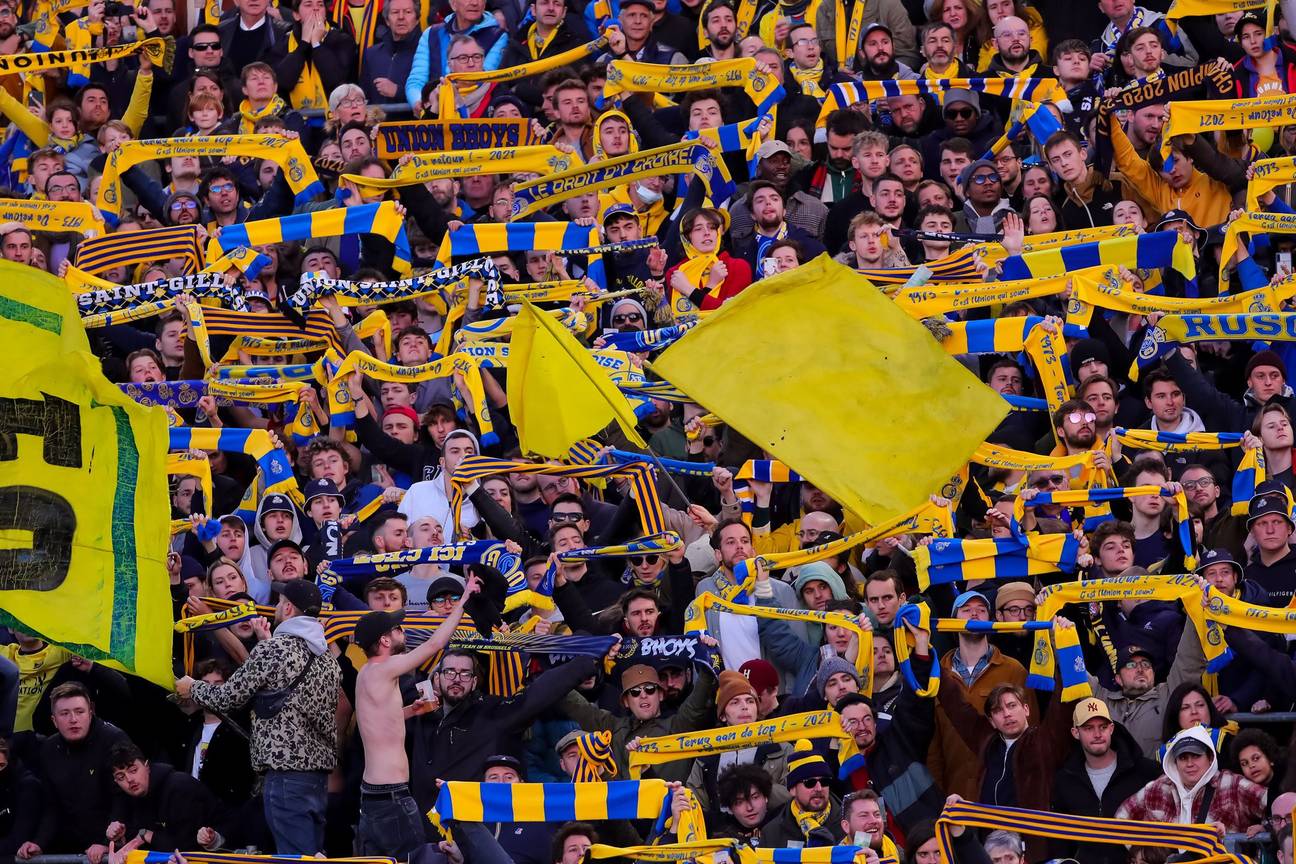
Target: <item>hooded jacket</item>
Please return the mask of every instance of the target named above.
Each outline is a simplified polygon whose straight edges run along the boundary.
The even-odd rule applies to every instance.
[[[268,570],[268,554],[275,541],[266,536],[263,526],[265,495],[258,503],[252,533],[258,544],[254,547],[249,543],[243,559],[249,563],[250,567],[245,567],[241,560],[240,567],[247,578],[249,591],[257,603],[266,604],[271,600],[271,583]],[[301,517],[295,508],[291,511],[292,525],[287,538],[298,544],[302,543]],[[251,576],[247,575],[250,568]]]
[[[331,771],[335,766],[337,692],[341,682],[341,671],[336,660],[329,654],[323,628],[318,619],[300,614],[281,623],[271,638],[258,643],[245,663],[223,685],[194,681],[191,699],[213,712],[225,714],[248,703],[260,692],[287,688],[310,662],[311,666],[274,718],[262,718],[252,714],[252,766],[259,771]]]
[[[1197,823],[1215,823],[1223,826],[1225,832],[1240,832],[1264,818],[1267,790],[1236,773],[1220,769],[1213,744],[1206,729],[1199,726],[1182,731],[1169,742],[1161,764],[1165,775],[1150,782],[1128,799],[1116,812],[1116,818],[1184,824]],[[1174,742],[1191,737],[1204,745],[1210,758],[1210,765],[1199,780],[1190,787],[1184,784],[1172,754]],[[1207,802],[1207,789],[1212,790]]]
[[[1112,224],[1114,207],[1122,199],[1119,193],[1097,168],[1089,166],[1080,181],[1074,184],[1063,183],[1064,199],[1060,208],[1064,228],[1068,230],[1103,226]]]

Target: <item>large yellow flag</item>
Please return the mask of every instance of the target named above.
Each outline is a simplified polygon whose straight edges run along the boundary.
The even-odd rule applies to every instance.
[[[628,401],[588,351],[555,319],[525,300],[512,330],[508,367],[507,394],[511,417],[517,428],[522,451],[554,458],[564,458],[574,443],[599,431],[615,420],[629,440],[646,449],[647,445],[636,431],[636,417]]]
[[[170,510],[165,471],[168,438],[164,411],[139,405],[103,376],[98,359],[92,355],[71,294],[60,280],[32,268],[0,261],[0,344],[5,345],[5,374],[0,377],[0,623],[60,644],[88,659],[131,672],[168,688],[172,687],[170,590],[166,566]]]
[[[759,282],[709,316],[665,352],[652,367],[666,379],[860,517],[874,525],[922,503],[963,467],[972,453],[1008,412],[1007,403],[946,353],[922,324],[910,318],[863,276],[822,256],[798,268]]]

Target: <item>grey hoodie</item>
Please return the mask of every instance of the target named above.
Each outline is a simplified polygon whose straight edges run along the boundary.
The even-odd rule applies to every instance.
[[[301,615],[290,618],[279,625],[274,632],[274,636],[285,635],[297,636],[305,641],[310,651],[315,655],[323,655],[327,650],[327,641],[325,637],[323,626],[317,618]]]
[[[256,602],[262,604],[270,603],[271,587],[268,571],[268,552],[274,542],[265,535],[263,527],[263,507],[265,500],[264,495],[257,507],[255,523],[251,529],[258,544],[254,548],[250,543],[244,557],[248,564],[240,563],[248,582],[249,592]],[[287,538],[299,544],[303,541],[299,515],[294,508],[292,515],[292,527]]]

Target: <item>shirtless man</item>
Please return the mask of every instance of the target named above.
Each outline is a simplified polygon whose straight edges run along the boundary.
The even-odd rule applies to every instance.
[[[402,707],[398,679],[421,666],[446,647],[463,614],[464,605],[482,586],[477,576],[470,576],[460,597],[436,631],[416,649],[405,654],[405,638],[401,625],[404,614],[380,611],[368,612],[356,625],[355,640],[368,659],[358,674],[356,685],[356,711],[365,754],[365,766],[361,788],[361,803],[356,845],[359,855],[391,856],[404,860],[424,842],[423,818],[409,789],[409,765],[404,745],[406,717],[436,709],[436,703],[420,699],[407,709]]]

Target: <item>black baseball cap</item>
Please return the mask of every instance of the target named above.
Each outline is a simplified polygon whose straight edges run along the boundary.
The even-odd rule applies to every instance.
[[[285,538],[275,542],[270,548],[267,554],[267,562],[273,559],[277,552],[284,548],[291,548],[299,554],[305,557],[304,553],[300,544],[290,539]]]
[[[312,616],[318,614],[322,607],[323,602],[321,593],[315,583],[302,579],[293,579],[288,581],[272,583],[274,589],[280,596],[284,597],[305,615]]]
[[[1118,665],[1121,669],[1136,657],[1141,657],[1151,661],[1154,659],[1149,651],[1140,645],[1134,644],[1121,646],[1118,655]]]
[[[404,611],[371,611],[360,618],[355,627],[354,634],[354,642],[363,650],[367,652],[378,642],[381,637],[401,626],[404,618]]]

